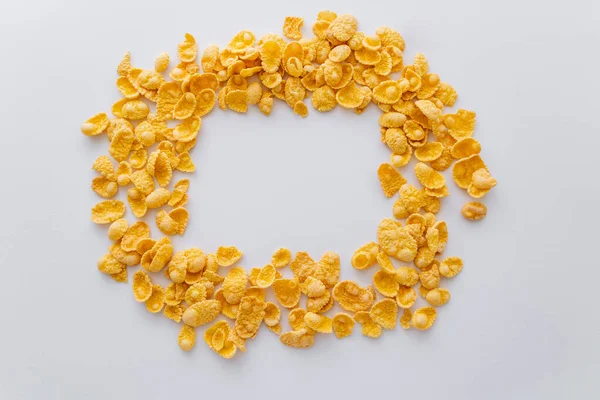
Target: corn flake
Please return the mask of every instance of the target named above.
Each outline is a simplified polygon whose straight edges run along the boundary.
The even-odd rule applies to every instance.
[[[165,304],[165,291],[163,287],[155,284],[156,285],[152,285],[152,289],[150,297],[145,301],[146,306],[147,310],[152,313],[156,313],[161,312]]]
[[[290,347],[299,348],[307,348],[311,347],[314,343],[314,335],[305,329],[301,329],[284,333],[280,335],[280,341],[285,345]]]
[[[235,304],[239,303],[243,296],[246,289],[247,284],[248,280],[246,272],[242,267],[235,267],[230,270],[225,278],[223,282],[223,293],[225,298],[227,302],[231,304]]]
[[[300,288],[300,284],[297,278],[292,279],[276,279],[272,285],[274,293],[276,298],[283,307],[288,308],[292,308],[296,307],[300,300],[301,291]]]
[[[426,307],[422,307],[414,311],[412,318],[412,326],[420,330],[427,330],[432,326],[435,321],[436,317],[436,308],[428,306]]]
[[[438,307],[443,305],[447,303],[450,299],[450,292],[446,289],[440,288],[436,288],[431,290],[427,293],[425,300],[433,306]]]
[[[397,315],[398,311],[398,307],[396,303],[393,299],[384,299],[375,303],[372,307],[370,312],[370,316],[373,321],[385,329],[395,329],[396,325]]]
[[[461,213],[463,217],[469,220],[473,220],[474,221],[483,219],[487,213],[487,207],[483,204],[479,202],[468,202],[463,205],[461,209]]]
[[[286,248],[280,248],[274,252],[271,258],[271,264],[276,268],[281,268],[288,265],[291,261],[291,257],[292,257],[290,250]]]
[[[362,288],[352,281],[340,281],[334,286],[332,294],[333,297],[340,305],[344,309],[351,312],[362,311],[369,309],[375,301],[375,293],[367,288]]]
[[[265,310],[266,306],[265,302],[255,297],[242,297],[235,322],[235,329],[240,337],[246,339],[252,337],[256,334],[265,315]]]
[[[216,300],[205,300],[200,302],[199,302],[192,305],[187,308],[182,317],[183,322],[188,325],[195,327],[212,322],[219,315],[221,308],[221,304]]]
[[[106,200],[96,204],[92,209],[91,219],[93,223],[100,224],[106,224],[111,223],[117,220],[123,216],[125,212],[125,206],[123,202],[118,200]]]
[[[406,180],[395,167],[389,164],[384,164],[379,165],[378,172],[378,177],[385,196],[389,198],[393,196],[399,190],[401,186],[408,182]]]
[[[239,261],[244,254],[234,246],[221,246],[217,249],[216,256],[216,260],[218,265],[223,267],[227,267],[232,265]]]

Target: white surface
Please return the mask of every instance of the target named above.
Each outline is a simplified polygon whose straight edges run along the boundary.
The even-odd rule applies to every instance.
[[[597,257],[599,185],[596,162],[600,143],[597,117],[599,10],[593,1],[511,1],[361,2],[351,6],[347,1],[262,2],[214,2],[108,1],[93,5],[75,1],[3,2],[0,8],[2,151],[0,162],[3,187],[0,244],[2,318],[0,340],[0,399],[216,398],[332,398],[531,399],[598,398],[600,318],[596,306],[599,274]],[[224,46],[239,29],[250,28],[258,34],[280,30],[285,15],[304,16],[307,34],[319,9],[354,13],[366,33],[384,24],[400,30],[407,42],[406,61],[419,50],[427,55],[431,68],[459,91],[458,107],[477,110],[476,137],[483,143],[483,156],[500,185],[485,199],[490,213],[480,224],[463,221],[458,209],[468,197],[453,184],[440,216],[448,222],[451,236],[445,255],[461,255],[466,263],[463,273],[447,284],[454,297],[440,311],[435,327],[427,333],[397,329],[375,341],[362,337],[358,331],[348,340],[319,336],[315,347],[305,352],[286,348],[265,328],[234,361],[221,360],[200,341],[190,354],[182,353],[176,344],[178,326],[163,317],[150,314],[132,299],[130,285],[118,284],[102,276],[94,266],[109,244],[105,229],[89,222],[90,207],[98,200],[88,186],[94,174],[89,167],[96,156],[107,153],[106,139],[90,140],[79,133],[80,123],[95,112],[109,111],[118,94],[114,86],[115,68],[125,50],[132,50],[134,65],[150,67],[157,53],[174,50],[186,30],[196,35],[200,49],[213,42]],[[282,245],[320,257],[325,250],[339,251],[343,262],[342,277],[368,282],[372,271],[362,275],[351,269],[348,259],[356,247],[374,238],[379,219],[391,215],[392,202],[381,195],[376,176],[377,165],[388,160],[388,151],[379,141],[376,108],[360,116],[340,110],[322,116],[310,109],[309,119],[301,120],[280,102],[268,120],[255,110],[244,116],[218,110],[204,119],[200,142],[192,154],[199,171],[192,177],[189,230],[176,246],[198,245],[213,252],[219,244],[235,244],[245,251],[244,267],[265,265],[274,249]]]

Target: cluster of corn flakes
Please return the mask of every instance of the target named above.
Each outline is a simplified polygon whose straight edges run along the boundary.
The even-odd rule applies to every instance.
[[[442,287],[444,280],[456,276],[464,267],[460,257],[442,257],[448,240],[448,225],[435,217],[449,191],[443,172],[452,166],[453,181],[475,199],[481,199],[497,184],[480,155],[481,145],[473,136],[476,112],[460,109],[454,113],[445,113],[443,108],[453,106],[458,96],[455,89],[430,70],[426,57],[419,53],[409,65],[403,58],[405,43],[400,33],[388,27],[378,27],[372,36],[358,30],[356,17],[322,10],[312,28],[313,38],[302,37],[303,17],[286,17],[283,27],[284,37],[270,33],[258,39],[248,30],[241,31],[223,48],[211,44],[200,55],[194,36],[187,34],[177,50],[178,63],[167,72],[172,58],[166,53],[158,54],[153,70],[134,67],[127,52],[118,67],[116,86],[122,97],[111,106],[112,117],[100,112],[84,122],[80,130],[87,136],[107,135],[109,155],[97,157],[92,167],[97,173],[90,187],[103,199],[92,208],[92,222],[108,225],[108,238],[113,242],[98,262],[98,269],[119,282],[128,282],[127,267],[142,265],[133,275],[133,299],[144,304],[150,313],[159,313],[182,326],[178,339],[180,348],[189,352],[196,344],[196,328],[209,324],[203,338],[209,348],[226,359],[246,350],[246,341],[255,337],[263,325],[279,337],[283,345],[299,348],[311,347],[319,334],[333,334],[340,339],[351,335],[357,322],[364,336],[376,338],[400,324],[405,329],[428,330],[436,321],[437,309],[450,301],[450,291]],[[220,246],[213,254],[194,247],[175,252],[170,236],[184,234],[190,217],[187,210],[189,179],[173,180],[176,174],[196,171],[190,153],[196,145],[203,118],[216,107],[245,114],[252,105],[268,117],[276,99],[283,101],[297,114],[305,118],[309,112],[305,100],[310,96],[313,109],[325,113],[339,106],[361,114],[372,102],[383,111],[379,119],[381,140],[391,151],[390,162],[379,165],[377,173],[385,197],[397,196],[392,209],[393,218],[385,218],[378,226],[376,240],[361,246],[352,256],[351,265],[360,271],[375,267],[370,286],[340,279],[340,255],[328,251],[317,260],[304,251],[293,254],[287,248],[275,250],[268,265],[248,271],[238,264],[244,254],[234,246]],[[150,227],[143,220],[131,224],[125,219],[126,203],[114,198],[122,187],[126,191],[127,205],[138,220],[154,209],[156,226],[164,236],[157,240],[151,238]],[[465,219],[480,220],[488,213],[485,204],[470,201],[460,209]],[[398,169],[407,165],[413,156],[418,161],[414,168],[419,187],[408,184]],[[152,280],[152,275],[162,272],[170,282],[165,288]],[[281,315],[287,308],[290,331],[282,332]],[[325,314],[337,304],[343,310],[330,317]],[[284,277],[281,271],[288,265],[293,277]],[[273,291],[275,302],[267,301],[269,287]],[[416,308],[418,294],[427,305]]]

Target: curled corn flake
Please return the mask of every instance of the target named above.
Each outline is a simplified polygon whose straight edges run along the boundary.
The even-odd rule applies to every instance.
[[[365,95],[365,93],[357,87],[354,83],[350,82],[350,83],[346,85],[337,92],[336,97],[337,103],[341,106],[345,108],[355,109],[360,106],[363,102]]]
[[[364,311],[360,311],[355,314],[354,319],[357,322],[362,325],[361,334],[367,337],[374,338],[378,338],[382,333],[382,329],[381,325],[377,324],[371,317],[369,312]]]
[[[186,32],[184,42],[178,44],[178,55],[179,59],[183,62],[192,62],[196,59],[198,51],[197,45],[194,37],[190,34]]]
[[[316,266],[314,270],[313,276],[317,279],[324,283],[326,287],[331,287],[337,283],[339,279],[340,273],[340,259],[338,254],[334,252],[329,251],[324,254],[319,261]]]
[[[386,197],[392,197],[400,188],[403,185],[408,182],[406,180],[395,167],[389,164],[383,164],[379,165],[378,172],[378,176],[380,183]]]
[[[338,339],[341,339],[351,335],[355,324],[355,322],[351,315],[341,312],[335,315],[332,319],[332,328],[333,332]]]
[[[395,278],[395,274],[387,272],[384,270],[378,270],[373,276],[373,283],[376,289],[383,295],[387,297],[394,297],[398,294],[399,285]]]
[[[147,207],[144,195],[140,193],[140,191],[136,188],[129,188],[127,196],[128,202],[133,213],[137,218],[141,218],[145,215],[147,211]]]
[[[123,216],[125,212],[125,206],[123,202],[118,200],[106,200],[96,204],[92,209],[91,219],[94,223],[99,224],[106,224],[111,223],[117,220]]]
[[[225,103],[227,107],[234,111],[239,113],[243,113],[247,112],[248,107],[247,96],[247,90],[229,90],[225,96]]]
[[[115,130],[112,137],[108,151],[113,158],[118,161],[125,161],[128,157],[131,151],[135,137],[133,131],[128,127],[123,125]]]
[[[452,171],[452,175],[455,182],[460,188],[467,189],[471,183],[473,177],[473,173],[480,169],[487,169],[484,163],[479,154],[474,154],[466,158],[458,160],[453,166]]]
[[[271,264],[276,268],[281,268],[288,265],[291,261],[291,257],[292,257],[290,250],[286,248],[280,248],[274,252],[271,258]]]
[[[199,302],[192,305],[187,308],[182,317],[183,322],[188,325],[195,327],[212,322],[219,315],[221,308],[221,304],[216,300],[205,300],[200,302]]]
[[[256,286],[252,286],[248,288],[247,288],[245,292],[244,293],[244,297],[255,297],[260,300],[265,301],[266,301],[266,294],[265,289]]]
[[[265,309],[266,305],[265,302],[255,297],[243,297],[241,300],[235,322],[235,329],[240,337],[246,339],[252,337],[256,334],[265,315]]]
[[[393,153],[391,156],[390,160],[391,164],[398,168],[402,167],[408,164],[411,158],[412,154],[412,148],[409,146],[407,146],[405,152],[401,154]]]
[[[377,256],[379,253],[380,249],[378,244],[374,242],[369,242],[357,250],[356,250],[351,259],[351,263],[353,267],[360,270],[368,268],[374,265],[377,261]]]
[[[397,282],[401,285],[406,286],[414,286],[419,280],[419,275],[418,271],[413,268],[403,266],[405,267],[399,267],[395,272],[395,278]]]
[[[407,119],[405,115],[401,113],[397,112],[387,112],[382,114],[379,120],[380,126],[387,128],[400,128],[406,123]]]
[[[219,266],[226,267],[230,266],[234,264],[242,258],[243,253],[234,246],[221,246],[217,249],[216,256],[216,261]]]
[[[260,270],[259,274],[256,278],[256,285],[260,288],[266,288],[271,286],[276,278],[276,271],[274,265],[268,264]]]
[[[362,311],[369,309],[375,301],[375,293],[367,288],[362,288],[352,281],[341,281],[334,286],[332,294],[333,297],[340,305],[344,309],[351,312]]]
[[[430,290],[427,294],[425,300],[433,306],[438,307],[443,305],[447,303],[450,299],[450,293],[447,289],[441,288],[437,288]]]
[[[407,309],[413,306],[417,298],[416,292],[413,287],[405,286],[401,285],[396,296],[396,302],[398,306],[402,308]]]
[[[178,343],[181,349],[185,351],[190,351],[194,347],[196,340],[196,336],[195,329],[188,325],[183,325],[178,336]]]
[[[474,221],[483,219],[487,213],[487,207],[483,204],[479,202],[468,202],[463,205],[461,209],[461,213],[463,217],[469,220],[474,220]]]
[[[459,140],[467,137],[471,137],[473,133],[475,125],[476,113],[472,111],[460,109],[454,114],[447,114],[443,116],[444,125],[448,128],[448,132],[454,139]]]
[[[141,258],[141,264],[143,268],[151,272],[160,272],[167,264],[170,261],[173,254],[173,245],[168,237],[163,237],[155,243],[151,249],[145,252]]]
[[[146,197],[146,203],[148,208],[152,209],[159,208],[168,203],[169,199],[171,198],[171,194],[168,189],[164,188],[157,188],[151,193]]]
[[[181,320],[182,316],[185,309],[182,305],[178,304],[180,305],[166,305],[164,309],[163,314],[168,318],[172,320],[178,324]]]
[[[321,112],[325,112],[330,111],[335,108],[337,104],[336,99],[336,95],[332,88],[328,86],[321,86],[314,91],[311,101],[313,106],[317,111]]]
[[[427,289],[433,289],[438,287],[440,282],[440,276],[439,267],[436,263],[432,263],[431,266],[426,269],[423,269],[419,275],[419,278],[422,286]]]
[[[150,297],[145,301],[146,306],[147,310],[152,313],[156,313],[160,312],[163,308],[165,304],[165,291],[163,287],[155,284],[156,285],[152,285],[152,289]]]
[[[276,279],[272,285],[275,296],[278,301],[283,307],[288,308],[292,308],[296,306],[299,302],[301,293],[300,288],[300,284],[297,278],[292,279]]]
[[[106,254],[99,259],[97,264],[98,270],[106,274],[111,275],[119,273],[125,269],[126,265],[112,256],[111,254]]]
[[[165,71],[168,67],[170,60],[168,53],[164,52],[162,53],[161,53],[156,57],[154,67],[155,67],[155,71],[161,73]]]
[[[281,62],[282,54],[282,49],[279,44],[275,41],[269,40],[262,44],[260,52],[262,63],[263,68],[266,73],[272,73],[276,72],[279,68]]]
[[[305,309],[299,308],[295,308],[289,312],[288,317],[288,321],[293,330],[307,329],[308,327],[304,321],[304,317],[307,312]]]
[[[231,332],[236,329],[231,329],[226,321],[219,321],[205,331],[204,338],[205,341],[210,348],[222,357],[227,359],[231,358],[236,354],[237,348],[233,341],[231,339]]]
[[[98,113],[87,120],[83,123],[81,129],[82,133],[88,136],[95,136],[102,133],[107,129],[109,125],[109,121],[107,115],[104,113]]]
[[[146,223],[142,221],[138,221],[129,227],[126,232],[122,238],[121,243],[121,248],[126,251],[135,251],[137,247],[137,243],[142,239],[150,237],[150,228]]]
[[[415,265],[419,268],[423,269],[427,267],[431,264],[433,260],[435,255],[435,251],[430,250],[428,247],[424,246],[419,248],[416,256],[414,260]]]
[[[128,281],[128,276],[127,271],[128,270],[124,269],[119,272],[114,274],[110,274],[110,277],[115,281],[121,283],[127,283]]]
[[[452,256],[454,257],[448,257],[442,261],[439,267],[439,271],[441,275],[447,278],[451,278],[455,276],[462,270],[463,266],[463,262],[461,258]]]
[[[332,36],[339,41],[342,42],[348,41],[355,34],[357,30],[358,23],[355,17],[349,14],[338,15],[338,17],[332,21],[329,30]]]
[[[308,276],[310,276],[314,274],[317,268],[316,262],[305,252],[297,252],[295,259],[291,262],[290,267],[292,271],[299,281],[300,282],[304,282]]]
[[[398,82],[390,80],[391,81],[385,81],[377,85],[373,90],[373,96],[376,101],[383,104],[395,104],[399,100],[402,93],[402,88]]]
[[[409,309],[404,309],[404,311],[401,317],[400,318],[400,325],[401,325],[403,329],[410,329],[412,325],[412,317],[413,315],[411,310]]]
[[[139,270],[134,273],[132,287],[135,300],[139,302],[144,302],[149,299],[152,293],[152,284],[150,278],[143,270]]]
[[[311,347],[314,343],[314,335],[305,329],[302,329],[284,333],[280,335],[280,341],[285,345],[290,347],[299,348],[307,348]]]
[[[314,277],[310,276],[301,285],[301,292],[309,297],[317,297],[321,296],[325,293],[327,289],[324,283]]]
[[[184,299],[188,305],[191,305],[203,301],[207,299],[207,293],[206,284],[198,282],[192,285],[186,290]]]
[[[442,154],[444,147],[441,142],[431,142],[419,147],[415,151],[415,156],[419,161],[424,162],[428,162],[433,161],[439,158]]]
[[[427,165],[421,162],[415,166],[415,172],[416,176],[419,181],[425,188],[430,189],[442,189],[445,185],[445,180],[444,176]]]
[[[453,158],[460,159],[466,158],[470,156],[475,154],[479,154],[481,150],[481,146],[479,142],[475,139],[471,137],[466,137],[459,140],[452,145],[451,150],[451,154]]]
[[[119,240],[109,247],[109,251],[112,256],[120,262],[128,266],[136,265],[140,263],[140,255],[135,251],[128,252],[123,250],[121,247],[121,240]]]
[[[321,313],[327,311],[325,308],[332,300],[331,294],[326,290],[322,295],[315,297],[308,297],[306,304],[307,311],[317,313]]]
[[[116,82],[116,86],[119,91],[125,98],[130,99],[134,99],[138,98],[140,93],[138,91],[132,84],[130,80],[126,77],[119,77]]]
[[[395,270],[392,262],[388,255],[382,252],[377,255],[377,261],[382,270],[389,274],[395,274]]]
[[[179,305],[185,298],[185,294],[189,286],[185,283],[172,283],[167,286],[165,293],[165,304],[172,306]]]
[[[201,125],[201,118],[192,116],[183,120],[179,125],[177,125],[173,131],[173,136],[175,140],[182,142],[189,142],[195,139],[198,135]]]
[[[239,303],[243,296],[247,286],[248,278],[245,270],[241,267],[235,267],[230,270],[225,278],[223,282],[223,293],[225,298],[227,302],[231,304],[235,304]]]
[[[441,81],[437,90],[434,95],[438,99],[446,106],[450,106],[454,105],[458,95],[455,89],[450,85]]]
[[[371,309],[370,314],[371,319],[380,326],[385,329],[395,329],[396,325],[397,315],[398,311],[398,307],[395,300],[391,299],[384,299],[375,303]]]
[[[328,317],[311,312],[307,312],[304,317],[304,321],[306,325],[315,331],[321,333],[332,333],[332,320]]]
[[[197,105],[196,97],[193,93],[189,92],[183,95],[178,101],[175,106],[173,113],[174,118],[179,120],[183,120],[192,116],[196,109]]]
[[[223,293],[223,289],[221,288],[214,293],[214,299],[220,302],[221,308],[221,313],[225,316],[231,319],[236,319],[239,308],[239,302],[235,304],[231,304],[226,301]]]
[[[108,232],[108,236],[110,240],[115,241],[119,240],[124,236],[128,229],[129,225],[126,219],[122,218],[113,222],[109,227]]]
[[[268,327],[274,327],[280,324],[281,312],[278,306],[274,303],[270,302],[266,302],[264,311],[265,311],[264,319],[263,320]]]
[[[435,321],[436,317],[436,308],[428,306],[426,307],[422,307],[414,311],[412,319],[412,326],[420,330],[427,330],[432,326]]]
[[[283,30],[283,35],[292,40],[299,40],[302,38],[302,34],[300,31],[304,21],[304,19],[300,17],[287,16],[284,21]]]
[[[293,110],[295,114],[299,115],[304,118],[308,115],[308,109],[306,105],[305,105],[303,101],[299,101],[294,105]]]

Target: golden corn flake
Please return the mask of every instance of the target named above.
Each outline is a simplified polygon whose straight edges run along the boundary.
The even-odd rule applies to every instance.
[[[436,288],[431,290],[427,293],[425,300],[433,306],[438,307],[443,305],[447,303],[450,299],[450,292],[446,289],[440,288]]]
[[[300,285],[301,289],[301,292],[309,297],[319,297],[326,293],[327,288],[324,283],[314,277],[310,276]]]
[[[345,108],[353,109],[358,107],[362,104],[364,99],[365,93],[357,87],[354,83],[350,82],[338,91],[336,95],[336,100],[339,105]]]
[[[192,62],[196,59],[198,51],[197,45],[194,37],[190,34],[186,32],[184,42],[178,44],[178,55],[179,59],[183,62]]]
[[[487,207],[483,204],[479,202],[468,202],[463,205],[461,209],[461,213],[463,217],[469,220],[474,220],[474,221],[483,219],[487,213]]]
[[[265,302],[255,297],[242,297],[235,322],[235,328],[239,336],[246,339],[254,336],[258,330],[265,315],[265,310],[266,306]]]
[[[172,306],[179,305],[184,301],[186,292],[189,287],[186,283],[172,283],[167,286],[165,293],[165,303]]]
[[[188,306],[205,300],[207,299],[207,292],[205,284],[199,282],[194,284],[187,289],[185,293],[185,297],[184,298]]]
[[[223,282],[223,293],[225,298],[227,302],[231,304],[235,304],[239,303],[243,296],[246,289],[247,284],[248,280],[246,272],[242,267],[235,267],[230,270],[225,278]]]
[[[104,132],[108,128],[109,124],[109,119],[105,113],[100,113],[91,117],[83,123],[81,129],[82,133],[88,136],[95,136]]]
[[[231,319],[236,319],[239,308],[239,302],[235,304],[231,304],[226,301],[223,294],[223,290],[224,289],[220,288],[214,292],[214,300],[220,301],[221,309],[221,313],[225,316]]]
[[[271,264],[276,268],[281,268],[288,265],[291,261],[291,257],[292,257],[290,250],[286,248],[280,248],[274,252],[271,258]]]
[[[297,252],[295,259],[291,262],[290,267],[292,271],[299,281],[299,282],[303,282],[309,276],[313,275],[317,268],[317,263],[305,252]]]
[[[218,265],[223,267],[227,267],[232,265],[239,261],[244,254],[234,246],[221,246],[217,249],[216,256],[216,260]]]
[[[423,269],[419,275],[419,278],[422,286],[427,289],[433,289],[438,287],[440,282],[440,272],[437,263],[432,263],[431,266],[426,269]]]
[[[283,35],[292,40],[299,40],[302,38],[302,34],[300,31],[304,21],[302,17],[293,17],[289,16],[285,18],[283,29]]]
[[[379,120],[380,126],[387,128],[401,128],[406,122],[406,117],[404,114],[397,112],[387,112],[382,114]]]
[[[150,237],[150,228],[146,223],[142,221],[138,221],[129,227],[126,232],[122,238],[121,243],[121,248],[126,251],[135,251],[137,247],[136,247],[139,240]]]
[[[400,188],[403,185],[407,182],[405,178],[401,175],[395,167],[389,164],[384,164],[379,165],[378,172],[378,177],[382,188],[386,197],[392,197]]]
[[[371,242],[362,246],[362,247],[355,251],[351,259],[351,263],[354,268],[361,270],[368,268],[374,265],[377,261],[377,256],[379,253],[379,246],[376,242]]]
[[[414,288],[406,286],[401,285],[396,296],[396,302],[398,306],[404,309],[407,309],[413,306],[417,298],[417,294]]]
[[[159,285],[152,285],[152,289],[150,297],[145,301],[146,306],[147,310],[152,313],[156,313],[160,312],[163,308],[165,304],[165,291],[163,287]]]
[[[444,176],[427,165],[421,162],[415,166],[415,172],[416,176],[419,181],[425,188],[430,189],[439,189],[445,187],[445,180]]]
[[[454,139],[459,140],[467,137],[471,137],[473,133],[475,125],[476,116],[476,112],[460,109],[454,114],[447,114],[443,116],[444,125],[448,128],[448,132]]]
[[[341,312],[335,315],[332,319],[332,328],[333,332],[338,339],[341,339],[350,336],[352,333],[355,322],[351,315]]]
[[[270,302],[266,302],[265,305],[265,310],[264,308],[265,314],[263,320],[265,324],[269,327],[273,327],[279,325],[281,317],[281,312],[278,306],[274,303]]]
[[[332,294],[333,297],[340,305],[344,309],[351,312],[362,311],[369,309],[375,301],[375,293],[367,288],[362,288],[352,281],[341,281],[334,286]]]
[[[385,329],[395,329],[396,325],[397,315],[398,311],[398,307],[395,300],[391,299],[384,299],[375,303],[372,307],[370,312],[370,316],[373,321]]]
[[[480,169],[487,169],[484,162],[478,154],[474,154],[468,157],[458,160],[453,166],[452,171],[452,175],[455,182],[460,188],[467,189],[469,186],[471,184],[474,172]]]
[[[395,273],[389,273],[384,270],[378,270],[373,276],[373,283],[376,289],[383,295],[387,297],[395,297],[398,291],[399,285],[395,278]]]
[[[295,114],[299,115],[304,118],[308,115],[308,109],[306,105],[305,105],[303,101],[299,101],[294,105],[293,110]]]
[[[445,106],[453,106],[458,96],[456,90],[450,85],[441,81],[435,94],[435,97],[441,101]]]
[[[292,279],[276,279],[272,285],[275,296],[278,301],[283,307],[288,308],[294,308],[299,303],[301,292],[300,288],[300,284],[297,278]]]
[[[395,270],[393,264],[388,255],[382,252],[377,255],[377,261],[382,270],[389,274],[395,274]]]
[[[393,153],[390,158],[390,160],[391,164],[398,168],[402,167],[408,164],[410,161],[412,154],[412,148],[413,147],[407,146],[405,152],[400,154],[396,153]]]
[[[228,359],[232,358],[236,353],[238,344],[234,343],[237,341],[231,333],[236,329],[230,329],[229,324],[225,321],[219,321],[205,331],[204,338],[207,345],[214,351],[222,357]],[[243,348],[243,339],[238,342]]]
[[[305,329],[301,329],[288,332],[284,333],[280,335],[280,341],[285,345],[290,347],[299,348],[307,348],[311,347],[314,343],[314,335],[310,332]]]
[[[171,259],[173,252],[173,245],[168,237],[164,237],[157,241],[152,248],[144,253],[141,259],[141,264],[143,268],[151,272],[159,272],[164,268]]]
[[[459,140],[452,145],[451,150],[451,154],[453,158],[458,159],[463,159],[475,154],[479,154],[481,150],[481,146],[479,142],[475,139],[471,137],[466,137]]]
[[[395,104],[399,100],[402,93],[402,88],[397,81],[385,81],[377,85],[373,90],[373,98],[378,102],[384,104]]]
[[[122,218],[113,222],[109,227],[108,232],[108,236],[110,240],[115,241],[120,240],[127,231],[129,225],[126,219]]]
[[[447,278],[451,278],[455,276],[462,270],[463,266],[463,262],[461,258],[452,256],[454,257],[448,257],[442,261],[439,267],[439,271],[441,275]]]
[[[307,311],[317,313],[322,313],[328,310],[326,308],[333,300],[330,293],[327,290],[320,295],[321,296],[311,297],[308,298],[306,304]]]
[[[430,142],[416,149],[414,154],[417,159],[422,162],[428,162],[433,161],[439,158],[442,154],[444,147],[441,142]]]
[[[117,274],[126,269],[126,265],[115,258],[110,254],[106,254],[99,259],[97,264],[98,270],[106,274],[110,275]]]
[[[363,326],[361,331],[362,335],[372,338],[378,338],[382,333],[382,327],[374,321],[371,317],[369,312],[365,311],[360,311],[355,314],[354,320]]]
[[[271,286],[275,280],[276,276],[276,271],[274,265],[268,264],[260,270],[259,274],[256,278],[256,285],[260,288],[266,288]]]
[[[327,86],[321,86],[314,91],[311,101],[313,106],[317,111],[322,112],[326,112],[330,111],[335,108],[337,104],[335,91],[331,87]]]
[[[307,312],[304,317],[304,321],[306,325],[315,331],[321,333],[332,333],[332,320],[328,317],[311,312]]]
[[[190,351],[194,347],[196,340],[196,336],[195,329],[188,325],[183,325],[178,336],[178,343],[181,349],[185,351]]]
[[[339,279],[340,273],[340,259],[338,254],[334,252],[329,251],[324,254],[319,261],[316,266],[314,270],[313,277],[314,277],[324,283],[327,287],[331,287],[337,283]]]
[[[128,266],[136,265],[140,263],[140,255],[135,251],[128,252],[123,250],[121,247],[121,241],[119,240],[109,247],[109,251],[112,256],[118,261]]]
[[[123,202],[118,200],[106,200],[96,204],[92,209],[91,221],[97,224],[106,224],[111,223],[117,220],[123,216],[125,212],[125,206]]]
[[[412,317],[413,315],[411,310],[407,308],[408,309],[404,309],[404,311],[401,317],[400,318],[400,325],[401,325],[403,329],[410,329],[412,325]]]
[[[182,319],[185,324],[195,327],[212,322],[219,314],[221,310],[221,304],[216,300],[205,300],[189,306],[183,314]]]
[[[180,305],[166,305],[164,309],[163,314],[168,318],[172,320],[178,324],[181,320],[185,308],[184,306],[179,304]]]
[[[436,317],[436,308],[428,306],[426,307],[422,307],[414,311],[412,318],[412,326],[420,330],[427,330],[432,326],[435,321]]]
[[[413,268],[409,267],[399,267],[395,272],[395,276],[396,280],[400,285],[407,286],[414,286],[419,280],[419,275],[418,271]]]

